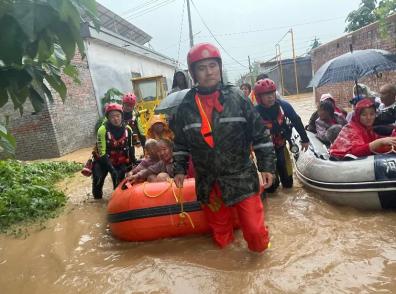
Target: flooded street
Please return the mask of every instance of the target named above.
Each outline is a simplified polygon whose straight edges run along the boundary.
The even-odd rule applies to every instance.
[[[287,190],[281,189],[266,201],[266,219],[270,231],[272,247],[261,255],[249,253],[240,231],[236,233],[236,242],[222,251],[213,245],[209,236],[194,236],[186,238],[170,239],[141,243],[120,242],[111,237],[106,220],[106,204],[111,192],[110,181],[106,183],[105,200],[95,202],[90,195],[91,179],[78,175],[60,184],[70,199],[64,211],[60,216],[45,223],[44,227],[34,228],[26,238],[17,238],[10,236],[0,236],[0,293],[297,293],[367,293],[371,292],[390,293],[396,292],[396,213],[391,211],[365,212],[346,207],[338,207],[323,201],[307,190],[296,180],[294,188]],[[306,122],[314,108],[313,98],[307,95],[291,101]],[[90,151],[88,148],[62,158],[85,161]]]

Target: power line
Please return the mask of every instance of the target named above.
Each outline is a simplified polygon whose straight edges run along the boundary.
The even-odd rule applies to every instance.
[[[125,11],[120,14],[123,15],[125,18],[128,14],[129,15],[136,13],[136,11],[147,7],[157,2],[162,1],[160,0],[149,0],[145,2],[144,2]]]
[[[282,29],[286,29],[291,27],[302,26],[306,25],[319,23],[332,21],[335,20],[344,19],[344,17],[335,17],[337,18],[332,18],[321,20],[302,23],[296,24],[286,25],[288,26],[271,27],[251,30],[239,32],[233,32],[221,34],[214,34],[214,36],[220,37],[220,36],[224,37],[234,35],[238,35],[268,31],[278,30]],[[175,43],[161,50],[166,50],[176,46],[179,44]],[[202,35],[201,36],[197,36],[197,38],[206,38],[209,36]],[[190,39],[186,38],[182,40],[182,42],[186,42]]]
[[[234,58],[221,44],[213,34],[212,32],[206,23],[203,19],[196,6],[194,2],[194,1],[191,0],[192,3],[199,17],[206,28],[210,34],[217,43],[230,58],[233,59],[233,60],[246,68],[249,68],[245,65],[244,65]]]
[[[167,5],[176,1],[177,0],[164,0],[164,1],[159,3],[156,5],[145,9],[130,15],[131,16],[125,17],[126,20],[130,20],[133,18],[135,18],[140,17],[157,9]]]
[[[181,41],[182,34],[183,28],[184,12],[185,6],[185,2],[186,4],[185,0],[183,0],[182,14],[181,18],[181,22],[179,38],[178,52],[177,59],[177,64],[179,64],[180,55]]]

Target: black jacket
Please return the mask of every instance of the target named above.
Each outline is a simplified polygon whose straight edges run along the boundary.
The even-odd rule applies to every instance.
[[[215,147],[211,149],[205,142],[201,134],[201,117],[195,102],[196,88],[191,89],[187,94],[177,110],[174,131],[175,129],[174,163],[175,174],[185,174],[190,153],[196,173],[196,188],[198,199],[204,203],[208,203],[209,197],[213,184],[217,181],[221,188],[223,201],[229,206],[239,202],[248,197],[253,195],[259,191],[259,181],[256,167],[250,157],[251,145],[256,153],[258,171],[274,173],[275,167],[275,155],[269,131],[262,125],[260,115],[255,111],[251,102],[245,98],[240,90],[232,85],[222,86],[219,100],[224,108],[222,112],[213,111],[212,129]]]

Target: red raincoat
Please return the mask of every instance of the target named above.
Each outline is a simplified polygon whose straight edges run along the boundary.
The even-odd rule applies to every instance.
[[[334,142],[331,146],[329,152],[333,156],[339,158],[343,158],[346,154],[351,154],[358,157],[373,155],[369,147],[369,143],[381,137],[375,133],[371,127],[366,127],[360,123],[360,114],[364,108],[375,107],[372,101],[368,99],[364,99],[357,104],[353,117],[350,123],[343,127],[343,128]]]

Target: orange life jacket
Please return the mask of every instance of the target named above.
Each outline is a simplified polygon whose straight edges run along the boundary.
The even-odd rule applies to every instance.
[[[209,120],[202,106],[202,104],[198,95],[197,93],[195,96],[195,101],[197,105],[201,118],[202,122],[201,127],[201,133],[205,142],[212,148],[214,148],[214,141],[213,137],[212,130]]]
[[[273,121],[269,120],[263,119],[264,125],[271,131],[271,135],[273,143],[275,147],[280,147],[285,146],[286,142],[286,139],[283,135],[282,137],[282,133],[273,133],[272,129],[274,124]],[[279,107],[278,115],[277,116],[276,121],[281,128],[282,126],[282,125],[286,123],[285,119],[285,115],[283,110],[282,107]]]

